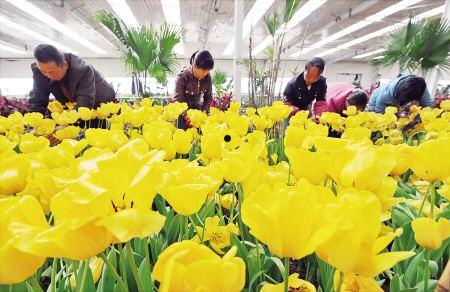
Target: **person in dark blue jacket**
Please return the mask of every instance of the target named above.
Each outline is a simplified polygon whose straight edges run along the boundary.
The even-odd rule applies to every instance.
[[[393,80],[386,85],[375,90],[372,94],[369,101],[368,108],[369,111],[373,111],[379,113],[384,113],[387,106],[399,107],[413,101],[418,101],[419,105],[423,107],[433,107],[434,105],[433,101],[427,88],[425,80],[421,77],[410,74],[399,74],[396,79]]]
[[[312,103],[315,101],[312,111],[314,116],[319,115],[327,109],[326,97],[327,87],[326,78],[322,76],[325,67],[325,63],[323,59],[316,57],[306,63],[304,71],[291,79],[286,86],[284,92],[284,104],[289,105],[292,109],[291,115],[294,115],[297,111],[310,109]]]

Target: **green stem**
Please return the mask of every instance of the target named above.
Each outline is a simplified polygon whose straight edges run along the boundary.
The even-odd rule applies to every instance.
[[[257,254],[257,258],[258,272],[262,270],[263,269],[261,263],[259,247],[259,242],[257,238],[255,236],[255,242]],[[257,278],[260,278],[260,282],[263,282],[263,276],[262,274]]]
[[[230,211],[229,217],[230,215],[230,223],[233,223],[234,207],[234,201],[235,197],[234,192],[231,200]]]
[[[38,282],[34,276],[32,276],[28,278],[27,281],[31,286],[33,288],[34,292],[43,292],[43,290]]]
[[[425,264],[424,281],[424,292],[427,292],[428,288],[429,270],[430,250],[425,250]]]
[[[343,284],[344,273],[340,271],[339,280],[339,282],[337,292],[341,292],[341,291]]]
[[[430,218],[433,218],[433,216],[435,204],[436,189],[434,183],[432,183],[431,188],[431,194],[430,211]]]
[[[81,292],[83,292],[85,287],[84,288],[85,284],[87,275],[89,267],[89,260],[86,260],[85,263],[82,276],[81,282],[79,290]]]
[[[150,260],[150,255],[148,246],[150,241],[146,240],[146,245],[145,249],[146,257],[148,261],[149,268],[150,272],[152,270],[152,266]],[[150,276],[151,290],[152,292],[154,289],[154,283],[153,283],[151,274],[148,276]]]
[[[239,227],[241,234],[242,241],[245,246],[244,242],[247,237],[248,239],[246,228],[245,230],[245,226],[242,221],[242,216],[241,216],[243,200],[244,200],[243,195],[238,184],[236,182],[235,184],[236,190],[238,194],[238,202],[239,210],[237,214],[237,219]]]
[[[55,257],[53,260],[52,267],[51,278],[50,291],[52,292],[56,292],[56,279],[57,263],[58,261]]]
[[[132,272],[137,284],[139,292],[145,292],[141,279],[140,279],[138,270],[136,264],[135,259],[131,245],[130,241],[129,240],[126,244],[126,250],[129,262]]]
[[[220,218],[219,222],[223,222],[224,218],[223,220],[223,215],[221,203],[221,195],[219,194],[217,194],[218,198],[218,206],[219,220]],[[234,197],[234,194],[233,195]]]
[[[195,222],[194,222],[192,217],[189,215],[188,217],[189,221],[194,227],[195,232],[197,233],[197,229],[195,228],[196,226]],[[204,228],[202,228],[202,234],[203,235],[199,236],[202,244],[204,243],[203,238],[204,232]]]
[[[288,166],[289,164],[288,173],[288,180],[287,184],[290,185],[291,185],[290,180],[290,178],[291,174],[290,176],[291,168],[291,164],[289,161]]]
[[[419,210],[419,214],[418,217],[420,217],[421,216],[424,205],[425,202],[430,191],[431,186],[435,184],[431,182],[428,187],[427,191],[422,200],[421,205]]]
[[[121,287],[123,291],[128,291],[128,290],[118,273],[114,266],[112,264],[108,259],[104,253],[102,253],[99,255],[103,261],[108,267],[111,271],[113,275],[117,282]],[[113,250],[112,252],[114,252]]]
[[[125,263],[123,259],[123,251],[122,244],[120,243],[118,244],[120,257],[119,259],[120,261],[120,267],[121,273],[125,282],[124,282],[126,287],[128,287],[127,278],[127,271],[126,273]]]
[[[289,284],[288,280],[289,276],[289,266],[290,262],[289,257],[286,257],[284,260],[285,269],[284,284],[284,292],[288,292],[289,288]]]
[[[185,240],[189,240],[189,229],[188,216],[183,216],[184,218],[184,222],[183,226],[184,224],[184,229],[185,233],[184,234],[184,238]]]

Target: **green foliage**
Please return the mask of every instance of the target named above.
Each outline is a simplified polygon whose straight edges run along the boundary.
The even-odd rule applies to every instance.
[[[172,49],[180,42],[186,33],[186,29],[181,27],[170,25],[165,23],[158,27],[151,25],[144,25],[137,27],[129,27],[110,13],[104,10],[101,10],[94,13],[93,18],[101,23],[112,33],[117,37],[121,44],[118,48],[124,62],[131,71],[138,76],[144,73],[144,79],[147,76],[154,77],[158,83],[167,84],[167,76],[176,72],[178,63],[176,56]]]
[[[389,67],[398,62],[401,71],[406,71],[423,74],[423,77],[438,66],[444,70],[450,69],[450,60],[448,56],[450,48],[450,29],[448,21],[441,19],[432,19],[418,22],[409,21],[408,25],[394,32],[387,44],[382,58],[374,61],[374,63],[382,67]]]

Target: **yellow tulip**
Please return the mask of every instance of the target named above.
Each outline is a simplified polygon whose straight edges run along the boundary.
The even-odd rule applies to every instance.
[[[312,292],[316,292],[316,289],[313,284],[305,280],[299,279],[299,274],[297,273],[292,273],[288,278],[288,284],[289,286],[288,291],[297,291]],[[283,282],[284,283],[276,284],[267,284],[263,285],[260,291],[263,292],[283,292],[285,283]]]
[[[450,111],[450,100],[443,100],[440,104],[440,108],[445,111]]]
[[[344,114],[348,116],[353,116],[357,114],[358,112],[358,110],[356,106],[350,105],[352,106],[348,106],[346,110],[343,111]]]
[[[228,111],[235,112],[233,113],[238,113],[241,107],[241,103],[233,101],[234,102],[230,102],[230,105]]]
[[[39,214],[39,203],[33,198],[29,196],[25,198],[11,197],[0,199],[0,232],[1,236],[0,241],[0,284],[14,284],[22,282],[34,274],[39,267],[45,262],[45,257],[37,256],[21,251],[12,244],[15,237],[9,226],[15,218],[17,213],[21,215],[27,215],[29,222],[34,223],[37,227],[41,224],[47,224],[43,213]]]
[[[42,210],[36,199],[30,196],[25,196],[19,200],[16,208],[12,209],[6,214],[10,220],[9,225],[9,229],[13,237],[10,241],[10,244],[19,251],[37,257],[52,257],[59,258],[64,257],[79,260],[90,258],[103,251],[111,242],[112,236],[102,227],[97,227],[91,217],[80,220],[75,218],[70,221],[61,222],[57,221],[53,227],[49,227]],[[27,272],[27,267],[23,269]]]
[[[186,160],[179,159],[168,162],[164,162],[159,168],[161,172],[156,191],[166,199],[176,212],[182,215],[191,215],[199,211],[209,194],[214,194],[217,190],[223,181],[221,174],[219,170],[220,165],[212,164],[206,167],[197,166],[196,163],[190,163]]]
[[[7,195],[13,195],[23,190],[26,186],[28,177],[33,175],[36,171],[45,167],[41,162],[37,160],[33,154],[21,154],[8,157],[0,160],[0,194]]]
[[[326,124],[331,126],[333,130],[339,131],[343,129],[344,123],[345,123],[343,117],[341,117],[341,115],[337,113],[327,112],[323,112],[319,117],[319,119],[322,124]]]
[[[247,116],[240,116],[236,113],[231,111],[227,111],[224,116],[225,120],[229,127],[231,131],[232,131],[240,137],[242,137],[246,135],[247,134],[250,122],[250,118]]]
[[[272,127],[273,123],[274,122],[270,120],[263,117],[261,117],[257,115],[251,115],[250,118],[250,120],[253,125],[257,130],[262,131],[268,128]]]
[[[342,137],[340,138],[346,139],[361,140],[365,140],[370,139],[371,131],[370,129],[363,127],[356,127],[352,128],[347,128],[342,135]]]
[[[97,222],[97,226],[103,226],[111,232],[117,240],[119,242],[129,242],[133,237],[145,238],[159,231],[163,226],[165,221],[165,217],[156,212],[143,208],[127,208],[120,211],[115,212]]]
[[[334,196],[331,190],[324,187],[311,185],[306,181],[302,181],[299,188],[278,185],[272,190],[266,185],[262,185],[256,192],[245,199],[242,208],[242,217],[243,221],[250,229],[250,233],[255,236],[258,240],[266,244],[271,252],[281,258],[287,257],[298,259],[302,258],[314,252],[318,246],[327,240],[333,234],[334,228],[331,224],[322,224],[323,220],[319,219],[319,213],[324,211],[324,204],[334,200]]]
[[[161,283],[159,290],[160,292],[172,291],[240,291],[244,288],[245,282],[245,264],[243,260],[235,256],[237,248],[233,247],[221,258],[208,248],[192,241],[183,241],[172,244],[160,254],[152,272],[152,277]]]
[[[44,119],[42,114],[37,112],[33,112],[31,113],[26,113],[24,116],[26,123],[30,126],[34,128],[36,128],[40,126],[42,124],[43,120]]]
[[[156,122],[144,125],[143,130],[143,134],[144,138],[150,146],[151,148],[156,149],[165,149],[169,144],[172,140],[173,130],[173,126],[166,122]]]
[[[50,119],[43,119],[41,124],[36,129],[36,133],[39,135],[48,135],[54,132],[56,124],[56,123],[54,120]]]
[[[66,104],[65,102],[65,107],[67,107],[67,109],[72,110],[74,109],[77,104],[77,102],[67,102]]]
[[[222,162],[224,179],[229,182],[235,183],[243,181],[250,173],[252,168],[256,164],[262,150],[265,145],[263,144],[252,145],[248,143],[242,143],[238,149],[224,153],[223,156]]]
[[[175,121],[180,115],[188,109],[188,105],[185,103],[173,102],[175,103],[171,103],[164,107],[164,115],[167,120]]]
[[[19,148],[22,153],[27,153],[36,152],[47,147],[49,147],[50,143],[50,141],[46,138],[41,136],[37,137],[32,134],[28,133],[21,136],[20,145],[19,143]]]
[[[256,115],[256,109],[252,107],[247,107],[246,110],[246,114],[251,117],[252,116]]]
[[[422,247],[429,250],[434,250],[440,248],[442,244],[443,240],[447,239],[450,235],[450,223],[448,219],[444,218],[440,218],[437,223],[433,218],[417,218],[412,221],[411,225],[415,235],[416,242]]]
[[[192,135],[191,135],[185,131],[180,129],[177,129],[173,135],[173,140],[175,147],[176,152],[180,154],[186,154],[190,152],[192,139]]]
[[[298,179],[305,178],[309,181],[314,184],[318,184],[322,182],[326,179],[326,173],[321,169],[319,161],[317,157],[322,153],[315,152],[311,152],[302,148],[286,147],[285,150],[286,155],[289,159],[293,173]]]
[[[341,191],[338,195],[338,202],[329,206],[330,210],[327,214],[326,219],[331,224],[335,224],[336,228],[335,233],[319,246],[316,252],[321,259],[344,273],[355,273],[362,276],[372,278],[385,270],[390,268],[398,262],[414,255],[414,252],[391,252],[378,254],[401,232],[389,233],[384,236],[378,237],[381,230],[381,205],[376,196],[369,192],[352,189],[347,189]]]
[[[319,157],[323,169],[331,178],[344,188],[355,188],[361,190],[367,190],[377,194],[380,200],[384,202],[383,207],[386,207],[396,201],[392,201],[396,189],[395,182],[391,179],[387,178],[389,174],[396,165],[395,153],[391,150],[374,146],[366,146],[356,144],[334,152],[327,153]]]
[[[58,124],[64,126],[71,124],[73,124],[77,121],[79,117],[78,112],[74,110],[69,110],[71,111],[64,111],[60,113],[58,112],[52,112],[51,116],[55,121]]]
[[[14,155],[17,153],[11,149],[13,149],[16,147],[16,143],[11,141],[6,137],[2,135],[0,135],[0,157],[4,157]]]
[[[437,181],[442,181],[450,177],[450,137],[445,139],[429,140],[412,149],[413,151],[411,164],[411,168],[416,175],[425,180],[436,182]]]
[[[121,146],[125,145],[128,141],[127,136],[121,131],[116,130],[96,129],[90,128],[85,131],[85,136],[87,141],[89,145],[100,148],[108,148],[113,151],[117,151]]]
[[[201,147],[202,151],[201,156],[209,160],[216,160],[220,158],[221,158],[223,149],[224,149],[224,141],[223,136],[217,133],[205,133],[201,138]]]
[[[208,241],[213,249],[219,254],[224,254],[222,249],[230,246],[230,233],[239,234],[239,229],[232,223],[230,223],[225,226],[220,226],[219,223],[220,220],[218,216],[212,217],[207,217],[205,221],[205,227],[195,227],[197,235],[194,239],[198,242],[204,242]]]
[[[98,282],[102,273],[103,268],[104,264],[103,260],[99,257],[95,256],[89,260],[89,267],[92,273],[93,277],[94,283]],[[74,272],[70,277],[70,283],[72,288],[76,290],[76,280]],[[80,271],[80,269],[78,269],[78,274]]]
[[[287,118],[290,114],[291,113],[291,109],[288,105],[284,105],[282,101],[274,101],[270,107],[269,112],[269,118],[274,121],[276,122],[280,122]]]
[[[96,117],[99,119],[105,119],[111,114],[111,110],[109,106],[106,104],[102,104],[101,106],[96,109]]]
[[[78,107],[78,112],[79,116],[83,121],[87,121],[95,118],[96,117],[96,113],[94,109],[90,109],[85,107],[80,107],[79,109]]]
[[[238,201],[238,200],[234,194],[232,193],[228,193],[230,194],[219,195],[221,194],[215,194],[215,200],[217,204],[226,209],[229,210],[232,204],[235,206],[237,205]]]
[[[56,100],[55,101],[49,102],[48,106],[47,106],[50,111],[50,112],[54,113],[55,112],[60,113],[64,111],[63,105],[60,102]]]
[[[373,278],[365,277],[349,273],[351,274],[345,274],[343,279],[341,289],[342,292],[383,292],[382,288],[378,284]],[[334,275],[334,287],[337,292],[339,286],[340,280],[340,274],[337,270]]]
[[[55,136],[58,140],[62,141],[66,139],[76,139],[78,136],[81,130],[79,127],[75,126],[68,126],[64,128],[57,131],[56,130]]]
[[[95,226],[104,228],[113,235],[115,242],[125,242],[134,237],[145,237],[159,230],[164,223],[165,218],[157,213],[149,209],[156,193],[155,188],[158,178],[158,169],[157,164],[163,160],[164,153],[160,151],[154,151],[148,152],[148,146],[143,140],[135,139],[119,149],[116,153],[97,162],[98,170],[84,176],[82,180],[75,180],[51,199],[51,209],[57,221],[68,222],[76,218],[86,220],[96,218]],[[65,213],[68,208],[75,208],[80,210],[76,215],[69,215]],[[109,178],[115,177],[113,183]]]
[[[190,120],[190,124],[194,127],[196,128],[200,128],[202,124],[207,118],[207,116],[205,112],[197,110],[191,109],[190,108],[187,112],[187,114]]]

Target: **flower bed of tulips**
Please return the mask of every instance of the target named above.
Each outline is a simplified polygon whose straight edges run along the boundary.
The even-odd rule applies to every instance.
[[[14,114],[0,119],[0,291],[351,291],[433,291],[449,258],[450,210],[450,102],[442,102],[441,108],[429,109],[412,108],[410,117],[397,118],[396,108],[389,108],[385,114],[359,113],[350,106],[345,118],[333,113],[326,113],[313,121],[305,111],[292,116],[288,127],[283,128],[291,109],[278,101],[269,107],[240,109],[239,103],[231,103],[229,110],[224,112],[212,108],[210,115],[194,110],[187,111],[192,127],[186,131],[175,128],[175,121],[187,108],[185,104],[153,105],[149,98],[136,104],[105,104],[95,111],[85,108],[74,109],[74,104],[49,103],[52,118],[44,118],[40,113]],[[89,127],[90,121],[95,118],[105,129]]]

